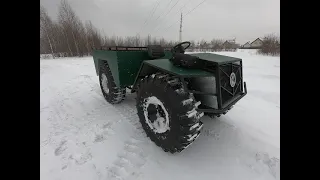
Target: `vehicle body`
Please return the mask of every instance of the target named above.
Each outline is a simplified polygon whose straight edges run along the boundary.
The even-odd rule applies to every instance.
[[[101,76],[100,84],[103,91],[109,92],[110,88],[117,89],[114,93],[114,100],[110,101],[108,93],[104,93],[105,98],[112,104],[121,102],[125,96],[125,89],[128,88],[139,95],[144,96],[137,104],[138,115],[146,131],[153,129],[156,138],[152,139],[156,144],[165,150],[173,153],[182,151],[184,149],[199,136],[202,124],[199,120],[204,113],[212,117],[227,113],[232,107],[237,102],[247,94],[246,84],[243,80],[243,74],[242,59],[210,53],[197,53],[186,55],[183,50],[179,52],[176,47],[183,49],[180,43],[172,49],[168,48],[161,49],[159,46],[139,47],[108,47],[94,50],[93,55],[94,63],[97,75]],[[185,118],[188,125],[184,125],[183,121],[179,126],[184,128],[189,127],[186,133],[176,136],[189,139],[187,140],[180,140],[178,144],[168,148],[169,145],[163,145],[160,136],[165,139],[167,136],[160,135],[170,130],[168,123],[173,126],[175,121],[179,121]],[[165,97],[159,98],[153,110],[149,110],[149,104],[157,101],[149,99],[158,92],[152,86],[153,81],[157,87],[166,91],[168,86],[168,95],[181,102],[181,109],[185,108],[185,110],[178,110],[174,112],[177,108],[173,105],[167,105],[176,102]],[[188,66],[176,65],[174,61],[182,61],[189,58],[193,65]],[[157,111],[154,117],[154,122],[150,120],[152,115],[146,114],[152,111]],[[105,78],[101,72],[102,70],[113,77]],[[161,125],[151,124],[157,121],[167,122]],[[162,132],[161,127],[167,125],[167,131]],[[103,88],[107,86],[103,79],[108,79],[108,88]],[[161,106],[167,112],[165,113],[161,110]],[[138,91],[147,91],[146,94]],[[144,103],[144,109],[140,103]],[[109,85],[112,80],[113,86]],[[159,97],[163,95],[159,92]],[[175,114],[180,114],[176,118]],[[169,93],[172,89],[172,95]],[[146,104],[147,100],[151,101]],[[169,113],[175,113],[174,115]]]

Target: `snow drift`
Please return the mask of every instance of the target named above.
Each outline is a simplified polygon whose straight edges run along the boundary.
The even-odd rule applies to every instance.
[[[213,119],[204,116],[202,120],[204,125],[201,135],[193,144],[180,154],[172,154],[164,152],[147,138],[140,124],[136,114],[135,101],[135,94],[128,94],[126,98],[120,105],[109,105],[103,98],[95,72],[92,57],[78,58],[68,58],[49,60],[40,60],[40,176],[41,180],[62,179],[92,180],[97,179],[131,179],[148,180],[179,179],[192,180],[196,179],[207,180],[215,179],[228,180],[236,180],[280,179],[280,58],[257,55],[252,51],[240,50],[236,52],[218,52],[220,54],[242,58],[244,67],[244,79],[247,83],[248,94],[240,101],[226,115]]]

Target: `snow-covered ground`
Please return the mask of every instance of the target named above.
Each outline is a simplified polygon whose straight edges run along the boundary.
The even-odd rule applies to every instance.
[[[244,67],[244,79],[247,83],[248,94],[236,104],[234,108],[225,115],[214,119],[203,117],[204,127],[198,139],[182,153],[172,155],[164,152],[147,138],[138,121],[135,105],[135,94],[129,94],[124,102],[117,105],[110,105],[103,99],[95,71],[92,57],[80,58],[67,58],[51,60],[40,60],[40,180],[80,180],[113,179],[162,180],[166,179],[201,180],[257,180],[280,179],[280,58],[257,55],[251,50],[240,50],[236,52],[223,52],[217,53],[242,58]]]

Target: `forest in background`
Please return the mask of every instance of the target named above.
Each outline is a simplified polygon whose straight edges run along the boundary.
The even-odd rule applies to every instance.
[[[46,9],[40,5],[40,54],[50,54],[54,57],[72,57],[76,56],[80,57],[90,55],[92,50],[105,46],[119,46],[140,47],[144,47],[148,45],[160,45],[164,47],[171,47],[178,43],[178,41],[169,41],[163,38],[156,38],[149,35],[145,37],[140,37],[139,35],[122,37],[116,36],[108,36],[102,33],[89,21],[81,21],[69,4],[67,0],[61,0],[57,16],[57,20],[55,21],[49,16]],[[197,41],[191,41],[191,46],[189,51],[234,51],[241,46],[235,43],[227,46],[223,43],[227,40],[219,39],[213,39],[209,41],[205,40]],[[263,46],[258,52],[263,54],[274,55],[280,54],[280,37],[270,34],[272,35],[266,35],[263,39]]]

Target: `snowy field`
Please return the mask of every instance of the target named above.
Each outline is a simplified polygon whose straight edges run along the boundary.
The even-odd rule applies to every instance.
[[[111,180],[115,179],[126,180],[241,180],[267,180],[280,179],[280,58],[257,55],[251,50],[239,50],[235,52],[223,52],[217,53],[242,58],[244,67],[244,79],[247,83],[248,94],[233,107],[226,115],[213,119],[203,116],[204,129],[198,139],[182,153],[172,155],[163,151],[148,139],[140,125],[136,114],[135,101],[135,94],[129,94],[121,104],[115,105],[108,104],[103,98],[95,71],[92,57],[80,58],[67,58],[56,60],[40,60],[40,180]]]

